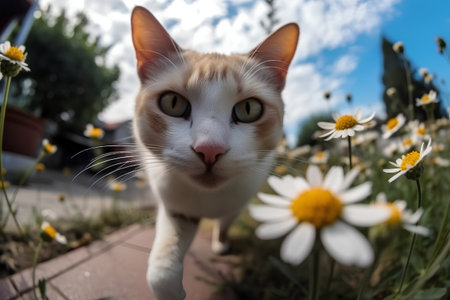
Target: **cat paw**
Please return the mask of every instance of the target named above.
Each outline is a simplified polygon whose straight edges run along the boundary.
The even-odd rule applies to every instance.
[[[213,239],[212,246],[212,250],[215,254],[220,255],[224,255],[229,253],[230,249],[231,248],[230,243],[226,242],[214,241]]]
[[[147,282],[155,297],[160,300],[182,300],[186,298],[186,293],[182,285],[182,267],[180,270],[174,269],[161,268],[160,266],[153,265],[149,265],[147,272]]]

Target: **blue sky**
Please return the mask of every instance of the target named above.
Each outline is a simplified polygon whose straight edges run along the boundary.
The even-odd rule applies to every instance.
[[[329,106],[323,99],[323,92],[329,89],[332,93],[331,105],[334,111],[349,112],[349,107],[345,101],[345,93],[351,93],[354,99],[352,109],[361,107],[366,115],[376,110],[378,117],[383,117],[384,107],[382,101],[383,87],[381,83],[382,70],[381,37],[385,36],[393,42],[402,41],[405,46],[405,54],[416,68],[425,67],[438,78],[442,78],[450,85],[450,63],[437,53],[434,38],[439,35],[450,42],[450,0],[276,0],[280,25],[289,22],[298,22],[301,28],[299,47],[290,69],[283,97],[286,105],[285,130],[292,144],[301,122],[312,114],[322,111],[328,111]],[[101,36],[102,43],[112,46],[108,58],[109,64],[119,64],[122,75],[117,86],[120,96],[119,100],[106,109],[100,116],[104,121],[114,122],[132,118],[135,96],[139,87],[135,69],[135,59],[131,41],[129,20],[132,8],[136,5],[141,5],[149,9],[166,28],[170,34],[181,47],[204,52],[214,51],[224,53],[249,51],[265,38],[265,33],[259,24],[269,10],[263,0],[97,0],[87,1],[41,0],[41,5],[45,6],[51,2],[54,8],[65,8],[69,16],[82,9],[91,21],[90,31]],[[449,105],[449,87],[441,88],[444,104]]]
[[[361,45],[358,67],[348,77],[343,87],[352,93],[356,104],[370,103],[381,99],[383,91],[383,86],[381,82],[381,77],[383,72],[381,46],[381,37],[384,36],[392,42],[401,41],[405,44],[405,54],[415,68],[427,67],[430,72],[434,73],[438,83],[444,78],[446,85],[438,84],[441,89],[444,105],[449,106],[450,62],[437,53],[437,48],[434,40],[436,36],[441,36],[448,42],[450,38],[450,1],[440,0],[425,1],[421,0],[404,0],[395,6],[396,12],[384,21],[381,27],[375,32],[361,36],[355,41],[355,45]],[[322,55],[333,57],[335,50]]]

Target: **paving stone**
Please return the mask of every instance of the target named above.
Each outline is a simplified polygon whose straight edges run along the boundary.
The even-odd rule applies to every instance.
[[[8,278],[7,278],[5,279],[0,280],[0,299],[8,299],[12,298],[18,294]]]

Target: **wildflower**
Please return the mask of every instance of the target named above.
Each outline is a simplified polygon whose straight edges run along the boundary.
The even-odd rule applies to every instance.
[[[110,185],[110,189],[115,192],[121,192],[125,190],[126,190],[126,185],[123,183],[121,183],[116,181],[112,181]]]
[[[438,52],[441,54],[445,51],[446,47],[446,43],[441,37],[437,36],[435,39],[436,43],[438,47]]]
[[[44,139],[42,143],[44,152],[47,154],[54,154],[57,150],[57,146],[52,144],[47,140],[49,139]]]
[[[424,82],[428,84],[429,83],[434,79],[434,75],[432,74],[426,74],[424,77]]]
[[[87,124],[84,133],[85,136],[91,138],[97,139],[101,139],[104,135],[104,133],[103,129],[96,127],[95,127],[91,124]]]
[[[424,236],[428,236],[430,234],[430,230],[428,228],[418,225],[416,225],[423,213],[423,209],[420,208],[414,213],[406,209],[406,201],[402,200],[397,200],[393,202],[387,202],[385,193],[380,193],[376,199],[375,205],[387,207],[391,213],[389,219],[385,223],[389,226],[401,226],[405,229],[413,233],[419,234]]]
[[[396,95],[397,89],[395,87],[391,87],[386,90],[386,94],[390,97],[392,97],[395,93]]]
[[[274,172],[278,174],[282,174],[286,173],[287,169],[287,166],[285,165],[278,165],[279,166],[276,166],[274,171],[276,171]]]
[[[406,174],[407,179],[417,179],[421,175],[422,169],[420,162],[422,161],[424,157],[428,155],[432,150],[431,143],[431,139],[430,139],[424,151],[424,144],[422,143],[420,151],[421,152],[413,151],[410,152],[398,159],[394,162],[389,162],[396,168],[387,169],[383,169],[384,172],[389,173],[398,173],[389,179],[390,184],[392,182],[404,174]]]
[[[30,71],[27,64],[26,65],[25,60],[28,53],[25,53],[25,46],[11,46],[10,42],[7,41],[0,45],[0,72],[5,76],[15,77],[21,70]]]
[[[417,121],[415,121],[408,123],[408,126],[411,130],[413,137],[414,138],[418,140],[429,139],[429,136],[426,128],[424,123],[420,122],[416,120]]]
[[[38,172],[42,172],[45,168],[45,165],[42,163],[37,163],[35,166],[35,170]]]
[[[326,164],[328,161],[329,157],[329,153],[326,151],[319,151],[313,155],[310,159],[310,162],[314,164]]]
[[[420,68],[419,71],[418,71],[421,76],[424,77],[428,74],[428,69],[426,68]]]
[[[434,158],[433,161],[434,164],[441,167],[450,167],[450,160],[448,159],[446,159],[438,156]]]
[[[382,126],[383,135],[381,136],[385,139],[389,138],[393,134],[396,132],[405,124],[406,120],[403,114],[400,113],[394,118],[389,119],[386,124]]]
[[[55,240],[60,243],[63,244],[67,244],[67,240],[65,236],[56,231],[54,227],[51,226],[48,222],[44,221],[41,225],[41,231],[42,229],[41,237],[46,241],[50,241]]]
[[[277,147],[277,151],[276,149],[278,155],[284,155],[286,153],[287,149],[287,143],[286,139],[282,139],[279,143]]]
[[[393,48],[394,52],[401,54],[405,53],[404,52],[404,47],[403,42],[400,41],[393,44]]]
[[[350,115],[341,115],[333,114],[333,117],[336,122],[335,123],[325,122],[319,122],[318,126],[322,128],[330,131],[318,137],[322,137],[329,136],[324,140],[329,140],[333,138],[345,138],[349,136],[354,136],[355,131],[361,131],[365,128],[363,124],[368,122],[373,119],[375,113],[372,113],[372,115],[365,119],[361,119],[361,111],[357,110],[356,114]]]
[[[309,145],[303,145],[305,146],[301,146],[289,151],[288,152],[288,157],[291,159],[293,159],[299,156],[305,155],[311,152],[311,146]]]
[[[431,90],[429,93],[425,94],[419,99],[417,97],[416,101],[416,105],[418,106],[422,106],[427,105],[433,103],[437,103],[440,101],[436,98],[436,94],[437,95],[435,91]]]
[[[0,180],[0,189],[7,189],[10,185],[9,181]]]
[[[281,248],[281,258],[285,261],[292,264],[300,264],[308,255],[312,249],[317,235],[319,235],[323,246],[332,257],[342,264],[353,264],[359,266],[369,266],[373,261],[373,251],[371,245],[361,233],[347,223],[359,226],[371,226],[385,221],[391,213],[385,208],[353,203],[363,200],[371,193],[371,183],[367,182],[353,188],[349,188],[359,171],[353,168],[345,177],[342,167],[332,167],[324,178],[318,166],[310,165],[307,170],[305,179],[301,177],[293,177],[288,175],[281,178],[270,176],[267,183],[280,195],[274,195],[259,193],[258,196],[266,205],[249,205],[250,216],[263,223],[256,230],[256,235],[262,239],[274,239],[289,233],[283,242]]]

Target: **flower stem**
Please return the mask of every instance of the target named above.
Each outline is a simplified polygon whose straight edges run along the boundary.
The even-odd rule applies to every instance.
[[[7,100],[12,77],[10,76],[5,76],[6,81],[0,115],[0,180],[3,184],[4,180],[3,175],[3,145],[4,129],[4,125],[6,113]],[[6,203],[9,211],[12,216],[16,226],[21,236],[25,236],[23,231],[16,217],[14,212],[10,201],[6,192],[5,186],[6,185],[2,184],[2,192],[5,198]]]
[[[309,288],[309,300],[315,300],[319,299],[318,289],[319,285],[319,272],[320,250],[320,244],[316,239],[315,245],[313,251],[313,255],[311,263],[310,273]]]
[[[401,55],[404,64],[406,76],[407,84],[408,100],[409,98],[408,106],[409,116],[409,120],[413,120],[414,118],[414,111],[413,96],[412,91],[413,87],[411,79],[411,76],[409,68],[408,63],[405,56],[403,55]]]
[[[40,253],[42,249],[43,244],[43,240],[41,238],[40,241],[35,251],[33,262],[32,271],[32,279],[33,289],[33,293],[35,300],[36,300],[40,299],[37,297],[36,288],[37,290],[36,281],[36,272],[37,264],[39,259]]]
[[[349,136],[347,137],[348,143],[348,151],[349,163],[350,171],[353,167],[352,160],[352,154],[351,137]]]
[[[398,295],[402,290],[402,289],[406,276],[410,261],[414,247],[416,238],[416,233],[413,233],[411,242],[408,254],[406,263],[402,272],[401,280],[398,292]],[[422,199],[420,182],[417,178],[416,182],[418,195],[418,208],[421,208],[422,204]],[[416,224],[417,225],[418,221]]]
[[[41,152],[38,157],[35,161],[32,166],[30,166],[23,176],[22,176],[11,197],[10,203],[13,205],[18,194],[19,190],[29,177],[37,164],[40,162],[45,155],[45,151],[41,151]],[[8,211],[6,214],[2,224],[0,226],[2,229],[6,226],[9,216],[10,212]]]

